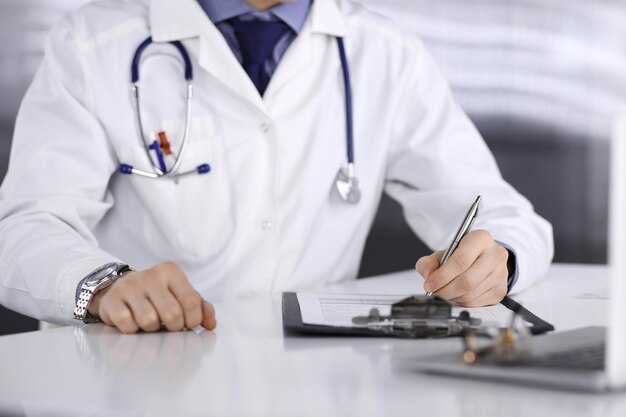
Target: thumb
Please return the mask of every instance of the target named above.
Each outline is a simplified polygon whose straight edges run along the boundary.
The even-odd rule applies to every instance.
[[[421,257],[417,262],[415,266],[415,270],[426,280],[430,274],[437,269],[438,269],[440,260],[443,254],[443,251],[437,251],[430,255]]]
[[[202,300],[202,314],[203,316],[201,326],[208,330],[214,330],[217,324],[215,314],[215,309],[211,304],[204,300]]]

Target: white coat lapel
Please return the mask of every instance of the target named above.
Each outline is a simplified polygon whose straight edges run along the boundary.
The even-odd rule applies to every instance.
[[[348,25],[346,17],[340,9],[336,0],[315,0],[312,7],[310,16],[312,31],[314,33],[320,33],[337,37],[344,37],[348,35]]]
[[[312,44],[310,23],[310,19],[308,19],[301,32],[294,40],[285,53],[271,78],[270,82],[264,95],[268,97],[278,90],[309,67],[312,59]]]
[[[256,88],[230,49],[221,33],[211,22],[196,0],[151,0],[150,16],[152,36],[155,42],[164,42],[189,38],[199,37],[199,65],[228,88],[261,110],[266,111],[265,105]]]
[[[347,25],[345,17],[341,12],[335,0],[315,0],[312,5],[308,18],[301,32],[289,47],[272,77],[266,93],[266,97],[277,91],[309,67],[313,58],[312,47],[312,37],[317,34],[327,35],[335,37],[344,37],[347,33]]]

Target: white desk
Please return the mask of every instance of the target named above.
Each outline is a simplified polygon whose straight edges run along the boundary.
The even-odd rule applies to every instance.
[[[426,353],[460,349],[460,340],[430,341],[366,338],[283,338],[280,300],[269,297],[216,305],[219,327],[216,332],[124,335],[102,325],[71,327],[0,337],[0,415],[9,411],[18,415],[203,416],[402,416],[479,416],[483,417],[546,416],[626,416],[626,394],[585,395],[423,375],[410,371],[410,364]],[[606,267],[554,265],[543,282],[516,298],[537,314],[562,330],[583,326],[605,324]],[[412,271],[363,280],[333,288],[336,292],[392,293],[420,291],[421,285]]]

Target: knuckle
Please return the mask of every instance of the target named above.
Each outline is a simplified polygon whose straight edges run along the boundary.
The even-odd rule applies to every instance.
[[[466,274],[458,278],[458,287],[461,291],[467,295],[471,292],[474,286],[474,281],[470,275]]]
[[[202,316],[200,315],[196,315],[198,316],[190,317],[188,318],[186,322],[186,326],[189,328],[194,328],[198,326],[202,323]]]
[[[503,262],[504,262],[508,261],[509,255],[509,253],[507,249],[502,246],[498,245],[497,246],[496,251],[498,258],[499,259]]]
[[[457,252],[457,256],[452,256],[450,259],[455,267],[462,272],[468,270],[472,263],[471,258],[466,255]]]
[[[192,288],[186,276],[181,270],[177,270],[177,272],[172,274],[171,278],[176,284],[181,286],[183,288]]]
[[[186,276],[182,270],[174,262],[169,261],[162,263],[159,267],[159,276],[167,282],[172,282],[180,284],[187,282]]]
[[[123,310],[117,310],[109,313],[109,315],[114,323],[119,324],[123,324],[128,323],[132,321],[132,317],[129,311],[125,309]]]
[[[167,261],[158,265],[158,270],[159,269],[168,274],[176,274],[180,272],[180,268],[177,265],[177,264],[171,261]]]
[[[174,307],[167,307],[163,312],[161,316],[161,319],[166,323],[171,323],[181,319],[182,317],[182,312],[180,308]]]
[[[417,272],[420,272],[420,265],[424,264],[423,263],[422,259],[424,258],[421,258],[417,260],[415,264],[415,267],[414,267]]]
[[[176,263],[172,261],[165,261],[161,263],[161,265],[163,268],[172,269],[176,268]]]
[[[187,311],[196,309],[200,306],[201,302],[201,298],[199,294],[196,292],[192,293],[190,293],[183,296],[181,300],[181,303],[183,310]]]
[[[117,298],[122,299],[126,299],[126,300],[134,298],[138,296],[140,292],[139,288],[135,285],[131,283],[127,283],[123,286],[120,286],[117,290],[115,294]]]
[[[474,231],[474,233],[475,237],[480,240],[484,242],[488,242],[492,240],[493,240],[491,235],[487,230],[483,229],[478,229]]]
[[[151,270],[146,270],[136,275],[136,279],[132,282],[144,287],[150,285],[154,282],[155,278],[155,273]],[[129,279],[129,287],[131,282]]]
[[[415,271],[421,275],[425,278],[430,274],[428,273],[430,269],[426,260],[422,258],[422,259],[418,260],[416,264],[415,265]]]
[[[158,318],[156,314],[154,313],[147,313],[140,316],[137,321],[141,328],[145,330],[148,328],[153,328],[158,322]]]
[[[438,254],[436,251],[435,253],[419,258],[415,265],[415,270],[421,275],[425,278],[429,277],[433,272],[439,264],[438,259]]]
[[[215,310],[214,306],[211,303],[204,301],[202,303],[203,307],[203,311],[209,315],[215,317]]]

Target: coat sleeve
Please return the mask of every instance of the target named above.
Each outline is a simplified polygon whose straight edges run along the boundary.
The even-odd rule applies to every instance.
[[[553,241],[551,225],[535,213],[531,204],[502,178],[493,156],[476,129],[466,115],[453,100],[449,87],[426,50],[418,42],[413,68],[393,126],[392,142],[389,153],[385,187],[386,192],[401,204],[408,223],[415,233],[433,250],[443,249],[447,246],[470,205],[479,194],[483,196],[483,203],[473,227],[488,230],[496,240],[511,248],[516,255],[518,279],[512,292],[522,291],[545,273],[553,257]]]
[[[91,231],[113,203],[112,198],[107,192],[107,184],[116,167],[115,158],[101,127],[89,108],[90,92],[84,80],[81,60],[76,47],[71,22],[69,18],[57,26],[48,37],[43,61],[23,101],[16,123],[8,173],[0,191],[0,303],[18,312],[43,320],[59,323],[71,323],[77,284],[87,274],[102,264],[119,259],[100,249]]]

